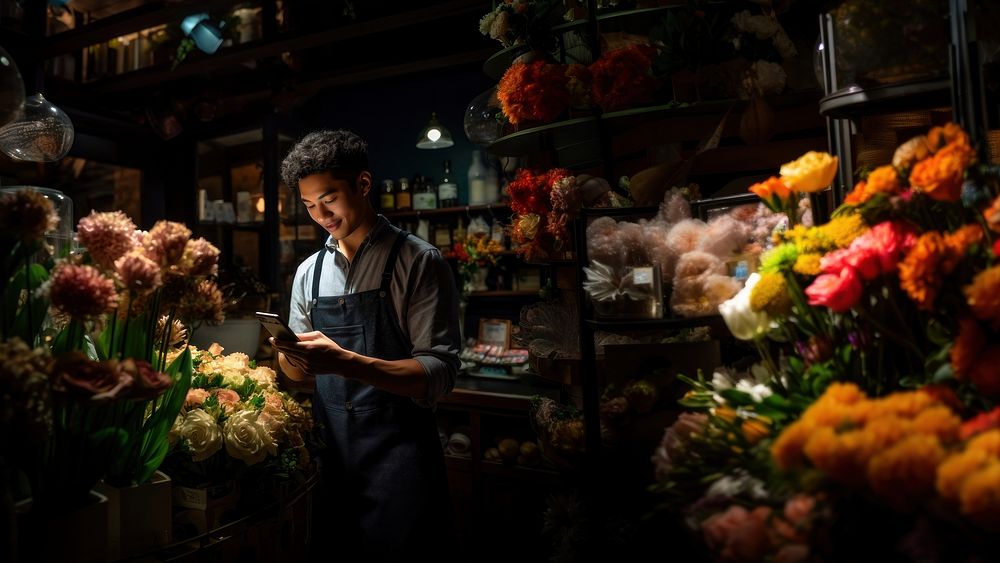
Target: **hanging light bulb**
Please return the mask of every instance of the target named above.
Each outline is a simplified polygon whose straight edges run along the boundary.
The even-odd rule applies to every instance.
[[[453,146],[454,142],[450,132],[437,119],[436,112],[432,112],[431,118],[427,125],[421,132],[416,143],[416,148],[427,149],[432,149],[447,148]]]

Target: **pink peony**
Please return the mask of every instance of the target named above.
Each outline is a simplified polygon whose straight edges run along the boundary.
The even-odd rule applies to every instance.
[[[134,250],[116,260],[114,266],[123,285],[131,291],[140,292],[155,289],[162,284],[161,270],[158,264],[145,256],[144,252]]]
[[[200,388],[193,388],[189,389],[185,398],[184,408],[200,407],[210,395],[208,390]]]
[[[173,384],[172,378],[165,373],[155,370],[148,362],[129,359],[124,359],[119,365],[122,370],[131,375],[136,383],[129,394],[131,398],[142,400],[152,399],[164,393],[169,386]]]
[[[841,313],[847,311],[859,301],[863,292],[863,287],[854,269],[848,267],[842,269],[839,275],[833,274],[824,274],[817,277],[810,286],[806,288],[805,292],[809,299],[809,304],[815,306],[825,306],[836,312]]]
[[[106,212],[100,212],[92,211],[91,214],[81,219],[78,224],[78,238],[98,266],[105,271],[112,271],[115,267],[115,262],[138,245],[136,225],[122,211]]]
[[[113,361],[98,362],[91,360],[79,352],[70,352],[57,359],[53,367],[53,387],[54,391],[97,401],[115,399],[119,394],[132,386],[134,379],[132,375],[121,369],[121,365]]]
[[[90,320],[112,310],[117,304],[118,299],[113,280],[103,277],[99,270],[90,266],[63,263],[55,268],[48,283],[48,291],[51,304],[55,309],[77,320]]]

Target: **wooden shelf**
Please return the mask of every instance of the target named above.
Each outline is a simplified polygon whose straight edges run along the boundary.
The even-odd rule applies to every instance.
[[[497,412],[501,411],[523,417],[530,407],[531,398],[536,395],[558,398],[560,387],[551,382],[531,375],[526,375],[519,381],[495,380],[465,377],[459,377],[452,392],[439,400],[438,404],[445,408],[455,408],[463,410],[481,410],[485,409]]]
[[[474,298],[515,297],[538,297],[539,290],[498,290],[494,291],[474,291],[469,293],[469,298]]]
[[[444,455],[446,467],[450,470],[454,470],[466,472],[472,472],[472,461],[470,457],[465,457],[447,454]]]
[[[588,320],[584,321],[593,329],[612,332],[622,331],[662,330],[688,328],[703,326],[725,326],[724,321],[720,315],[685,318],[646,319],[626,320]]]
[[[825,97],[819,103],[820,113],[825,116],[835,118],[855,118],[875,114],[898,112],[910,109],[950,106],[951,82],[946,78],[930,78],[925,80],[868,88],[852,87]]]
[[[233,223],[198,223],[196,227],[203,228],[223,228],[236,230],[257,231],[261,230],[265,228],[265,223],[261,221],[259,222]]]
[[[460,206],[422,210],[398,211],[385,211],[381,213],[391,221],[414,218],[425,217],[437,217],[461,214],[468,214],[486,212],[490,213],[495,212],[508,212],[510,208],[508,204],[504,202],[480,205]]]

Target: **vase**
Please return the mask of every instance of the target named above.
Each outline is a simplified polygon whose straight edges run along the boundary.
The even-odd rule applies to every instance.
[[[472,275],[471,286],[471,291],[486,291],[488,288],[486,282],[488,271],[486,268],[480,268]]]
[[[175,523],[190,525],[200,533],[205,533],[220,526],[227,518],[227,514],[235,510],[239,504],[240,496],[240,490],[238,482],[234,480],[214,483],[197,486],[186,486],[174,485],[173,490],[173,504],[182,509],[175,514]]]
[[[47,510],[33,510],[32,498],[15,503],[18,535],[17,539],[18,561],[42,561],[55,563],[68,562],[78,563],[103,562],[108,560],[108,498],[92,489],[88,496],[88,502],[79,507]]]
[[[147,483],[124,487],[116,487],[102,482],[95,489],[108,498],[108,554],[113,559],[127,558],[169,543],[172,538],[172,521],[171,478],[160,471],[156,471]]]

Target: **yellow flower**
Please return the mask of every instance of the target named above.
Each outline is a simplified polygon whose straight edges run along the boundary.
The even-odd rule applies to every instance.
[[[838,158],[825,152],[809,151],[798,159],[782,165],[780,171],[782,181],[792,189],[801,192],[814,192],[824,189],[832,183],[837,171]]]
[[[970,285],[965,286],[963,290],[971,310],[978,319],[991,322],[995,328],[1000,326],[1000,266],[995,266],[977,274]]]
[[[941,497],[947,500],[958,501],[959,493],[966,479],[986,464],[991,458],[987,453],[980,450],[968,449],[963,452],[949,456],[937,469],[936,488]]]
[[[869,463],[867,473],[870,485],[876,493],[898,504],[908,504],[917,498],[933,490],[937,468],[946,455],[937,437],[917,434],[907,437],[893,446],[874,456]]]
[[[806,253],[799,255],[793,267],[793,271],[802,275],[813,276],[820,274],[821,270],[821,255],[818,253]]]
[[[830,427],[822,427],[812,434],[805,445],[804,452],[806,456],[815,466],[836,480],[847,484],[858,485],[864,483],[865,469],[870,453],[862,433],[854,430],[838,434]]]
[[[764,273],[751,291],[750,300],[750,309],[756,312],[765,311],[770,317],[781,316],[786,316],[790,313],[792,304],[784,276],[776,273]]]
[[[861,216],[857,214],[851,214],[849,215],[836,217],[826,224],[817,228],[822,231],[823,235],[837,248],[847,248],[853,240],[867,231],[868,227]]]

